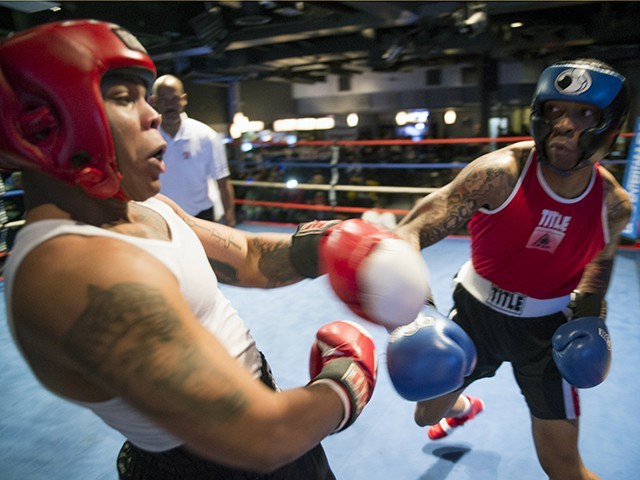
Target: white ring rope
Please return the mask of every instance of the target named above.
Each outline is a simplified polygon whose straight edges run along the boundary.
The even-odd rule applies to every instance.
[[[293,189],[311,190],[338,191],[376,192],[379,193],[402,193],[419,194],[430,193],[438,190],[438,188],[420,187],[406,187],[384,186],[370,186],[348,185],[309,184],[297,184]],[[278,182],[248,181],[236,180],[230,180],[234,186],[272,188],[289,188],[286,183]]]

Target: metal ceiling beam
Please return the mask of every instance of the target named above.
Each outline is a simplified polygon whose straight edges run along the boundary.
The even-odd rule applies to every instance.
[[[374,10],[365,12],[358,11],[351,14],[334,15],[330,14],[323,20],[313,20],[303,19],[293,22],[275,23],[247,29],[239,29],[229,32],[227,51],[284,43],[287,43],[324,37],[339,36],[362,32],[366,28],[387,28],[411,25],[418,17],[406,11],[400,14],[401,19],[394,16],[382,16]],[[388,2],[361,2],[369,4],[382,3]],[[343,3],[354,3],[352,2],[339,2]]]
[[[0,2],[0,6],[3,6],[10,9],[29,14],[49,10],[55,8],[60,7],[60,2],[49,2],[27,1],[11,1],[7,2]]]
[[[355,10],[363,12],[370,16],[376,17],[389,26],[404,26],[413,24],[421,18],[412,10],[405,7],[404,2],[387,2],[383,1],[373,2],[365,2],[351,1],[342,3],[355,9]]]

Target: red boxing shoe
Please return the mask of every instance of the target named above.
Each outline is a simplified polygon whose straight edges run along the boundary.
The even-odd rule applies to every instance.
[[[444,418],[439,422],[428,429],[428,437],[432,440],[436,440],[441,439],[449,435],[450,431],[455,428],[463,425],[468,421],[472,419],[484,410],[484,404],[482,400],[474,397],[466,396],[471,405],[470,412],[461,417],[450,417]]]

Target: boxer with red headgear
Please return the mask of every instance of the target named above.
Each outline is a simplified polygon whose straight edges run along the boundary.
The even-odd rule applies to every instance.
[[[146,101],[156,71],[152,61],[134,36],[114,24],[83,20],[42,25],[17,34],[0,43],[0,169],[22,171],[27,215],[4,271],[7,315],[15,341],[38,379],[49,391],[91,410],[127,438],[117,461],[120,479],[226,478],[334,479],[319,441],[331,433],[345,429],[355,421],[371,397],[376,382],[377,362],[374,343],[364,328],[340,320],[324,326],[310,342],[310,380],[307,386],[279,392],[266,362],[245,325],[219,288],[217,275],[239,286],[270,288],[302,280],[291,258],[291,236],[282,234],[252,234],[189,216],[169,199],[158,194],[165,144],[159,132],[160,116]]]
[[[149,92],[156,74],[155,66],[138,40],[127,31],[115,25],[106,25],[100,22],[67,22],[63,28],[58,23],[41,26],[37,35],[32,32],[17,33],[3,44],[0,80],[3,120],[0,125],[0,150],[2,169],[36,168],[63,181],[80,186],[91,195],[104,198],[120,194],[120,175],[117,168],[113,143],[102,99],[100,83],[106,72],[127,73],[141,79]]]
[[[553,64],[541,73],[531,107],[531,132],[535,142],[520,142],[490,153],[470,162],[451,183],[424,198],[401,222],[395,233],[424,248],[466,225],[471,235],[471,260],[465,263],[456,276],[450,319],[441,318],[413,326],[405,336],[395,333],[389,354],[397,355],[398,344],[418,351],[416,338],[430,338],[429,351],[443,344],[443,335],[460,355],[453,371],[458,375],[461,365],[471,368],[449,394],[433,397],[429,389],[413,387],[408,392],[426,394],[416,405],[415,420],[420,426],[429,425],[428,436],[434,440],[444,438],[479,414],[485,406],[480,399],[460,394],[476,380],[493,376],[503,362],[511,362],[517,383],[529,407],[536,453],[548,478],[593,480],[599,478],[584,466],[578,448],[578,388],[594,387],[606,379],[611,361],[611,343],[604,319],[604,301],[620,233],[629,220],[631,207],[628,195],[610,172],[597,163],[610,151],[625,122],[629,104],[627,80],[607,64],[589,58]],[[403,371],[389,371],[404,388]],[[467,332],[471,345],[462,337],[456,328]],[[475,350],[477,362],[468,362]],[[409,360],[400,355],[402,366]]]

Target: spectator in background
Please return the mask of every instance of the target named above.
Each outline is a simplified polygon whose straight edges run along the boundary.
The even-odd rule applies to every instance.
[[[168,145],[164,158],[167,168],[161,179],[161,192],[174,200],[189,214],[207,220],[216,220],[220,217],[214,213],[214,203],[211,197],[211,184],[216,182],[224,212],[222,222],[230,226],[235,226],[235,193],[230,177],[225,148],[220,135],[207,125],[194,119],[189,118],[184,110],[187,104],[187,98],[182,81],[172,75],[165,75],[158,78],[153,86],[150,102],[162,116],[161,134]]]

